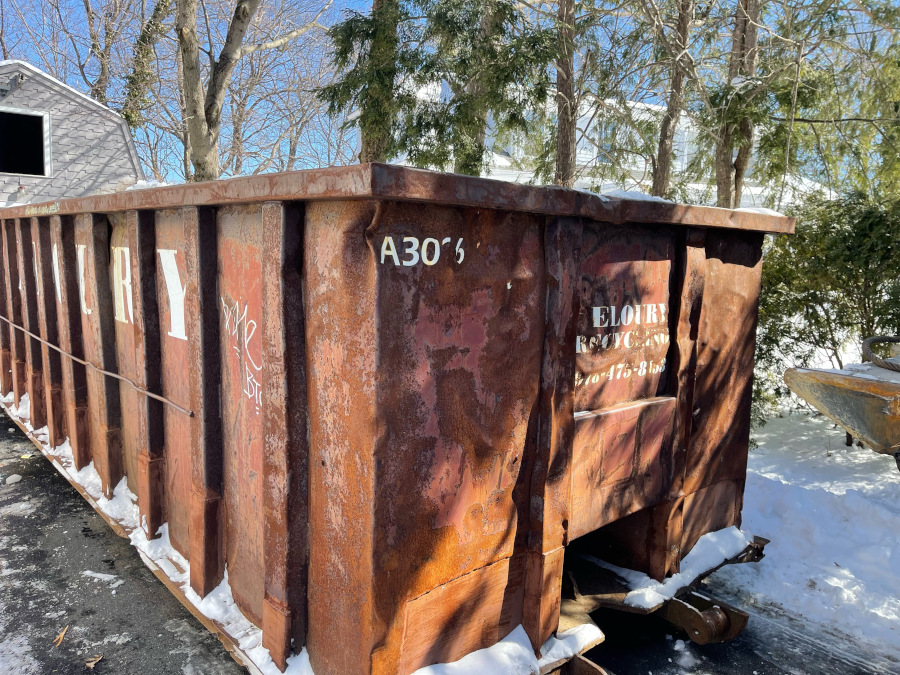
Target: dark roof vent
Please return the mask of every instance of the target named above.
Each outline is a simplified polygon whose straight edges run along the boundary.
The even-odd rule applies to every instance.
[[[0,99],[5,97],[16,89],[25,79],[25,75],[21,73],[16,73],[7,81],[0,84]]]

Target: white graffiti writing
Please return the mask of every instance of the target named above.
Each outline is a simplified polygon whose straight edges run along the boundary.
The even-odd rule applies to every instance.
[[[233,341],[232,347],[238,356],[239,361],[243,363],[244,371],[243,394],[254,403],[258,415],[261,407],[262,384],[257,377],[262,368],[251,355],[251,347],[254,343],[253,339],[256,333],[257,325],[256,321],[247,318],[248,304],[235,301],[231,306],[225,298],[221,298],[223,310],[225,332]]]

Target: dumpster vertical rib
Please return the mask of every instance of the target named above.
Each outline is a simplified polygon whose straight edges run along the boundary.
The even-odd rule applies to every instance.
[[[305,327],[301,277],[302,257],[302,213],[296,205],[274,202],[263,205],[262,291],[263,380],[266,384],[263,394],[264,435],[263,496],[265,519],[264,543],[265,559],[265,595],[262,619],[263,643],[280,669],[285,669],[292,638],[297,651],[305,644],[306,624],[306,585],[308,550],[308,462]]]
[[[9,315],[9,319],[12,323],[5,328],[9,330],[11,346],[11,362],[12,388],[14,396],[14,405],[18,407],[22,396],[25,392],[26,381],[25,356],[25,335],[12,324],[21,325],[21,305],[19,268],[16,241],[17,219],[2,220],[3,236],[3,247],[7,300]]]
[[[676,410],[673,429],[674,459],[671,469],[673,476],[670,499],[654,507],[650,516],[650,540],[655,554],[650,557],[648,574],[657,580],[678,571],[681,557],[683,505],[682,491],[686,459],[691,435],[695,377],[697,368],[698,336],[704,286],[706,260],[705,253],[705,229],[687,228],[677,250],[679,258],[672,271],[672,305],[670,334],[674,336],[669,352],[669,361],[672,365],[667,388],[676,398]]]
[[[375,477],[373,468],[376,436],[385,432],[376,428],[375,412],[376,364],[376,272],[369,244],[361,234],[373,220],[373,204],[315,202],[306,204],[304,220],[304,299],[306,308],[310,446],[310,494],[309,625],[307,642],[313,669],[322,674],[362,675],[372,672],[372,649],[381,639],[376,633],[373,579]],[[349,640],[335,640],[335,635],[354,636]]]
[[[36,266],[32,244],[32,218],[18,219],[17,236],[18,261],[20,273],[20,289],[22,308],[22,327],[32,333],[39,333],[37,310],[39,300],[36,287]],[[46,426],[46,411],[43,382],[43,362],[40,342],[32,337],[25,335],[26,385],[30,402],[30,422],[36,430]]]
[[[188,339],[188,365],[190,381],[190,406],[195,415],[191,421],[191,482],[190,581],[192,589],[203,598],[221,582],[224,572],[224,554],[222,504],[221,500],[223,476],[219,382],[221,377],[217,296],[217,242],[215,212],[209,208],[184,207],[182,211],[184,226],[186,266],[185,317]]]
[[[50,216],[51,242],[51,259],[54,267],[59,335],[59,346],[63,351],[83,359],[84,353],[75,246],[75,220],[73,216],[55,216]],[[87,395],[87,376],[85,366],[68,358],[63,358],[61,363],[64,398],[66,402],[66,429],[76,469],[80,470],[90,463],[91,458]]]
[[[704,533],[739,524],[748,455],[753,371],[762,259],[763,234],[722,230],[708,232],[706,238],[706,265],[703,300],[699,321],[698,372],[694,398],[692,433],[686,461],[684,488],[685,495],[682,553],[686,554]]]
[[[114,315],[109,273],[110,227],[105,214],[86,213],[76,216],[76,242],[83,260],[80,279],[83,301],[81,321],[86,361],[98,368],[117,373]],[[109,378],[92,368],[87,372],[89,417],[91,452],[95,467],[100,477],[104,495],[111,499],[114,490],[124,474],[121,446],[121,409],[119,383],[116,378]]]
[[[11,330],[10,324],[5,322],[0,328],[0,396],[5,397],[13,391],[12,373]],[[4,263],[4,273],[0,275],[0,315],[12,322],[9,304],[7,298],[7,276]],[[4,221],[0,220],[0,236],[2,236]],[[0,258],[3,258],[3,245],[0,241]]]
[[[159,315],[157,301],[155,231],[155,211],[127,211],[126,218],[129,248],[132,252],[130,259],[133,300],[133,324],[137,365],[135,383],[153,393],[162,394],[162,380]],[[165,481],[164,434],[164,415],[162,402],[147,395],[138,398],[138,424],[141,443],[138,455],[138,502],[142,521],[148,538],[156,538],[160,527],[164,521]]]
[[[570,477],[572,444],[574,436],[574,389],[575,369],[574,352],[578,312],[578,282],[582,225],[580,219],[554,218],[545,227],[544,242],[547,292],[545,328],[540,387],[537,451],[533,472],[528,556],[525,575],[523,622],[535,651],[558,628],[564,549],[568,541],[568,526],[571,483]]]
[[[53,277],[53,270],[51,262],[51,233],[48,218],[32,218],[32,244],[37,274],[36,281],[38,304],[38,313],[39,333],[43,339],[59,347],[59,335],[57,315],[57,295]],[[44,376],[43,387],[45,397],[48,438],[51,447],[55,448],[65,441],[65,414],[62,384],[62,367],[60,354],[43,343],[41,349]]]

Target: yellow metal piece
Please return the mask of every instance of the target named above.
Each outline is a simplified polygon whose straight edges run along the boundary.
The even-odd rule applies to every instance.
[[[785,381],[792,391],[878,453],[893,454],[900,446],[900,384],[889,380],[820,370],[804,369],[789,369],[784,376]]]

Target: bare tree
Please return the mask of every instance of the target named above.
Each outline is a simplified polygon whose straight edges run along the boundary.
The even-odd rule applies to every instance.
[[[331,4],[329,0],[314,19],[273,39],[254,44],[244,45],[244,40],[261,0],[237,0],[222,47],[217,58],[213,54],[214,47],[209,29],[206,50],[208,58],[208,73],[204,85],[204,70],[201,61],[201,45],[197,30],[197,12],[202,8],[209,28],[208,13],[204,0],[176,0],[176,32],[181,53],[187,126],[194,180],[213,180],[220,176],[219,147],[223,105],[233,71],[241,58],[254,52],[283,47],[301,35],[315,28],[324,29],[317,20]]]

